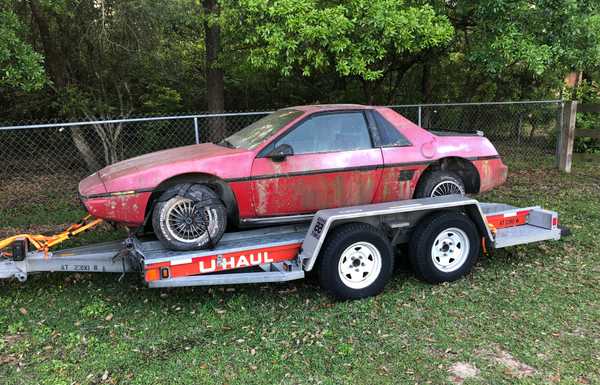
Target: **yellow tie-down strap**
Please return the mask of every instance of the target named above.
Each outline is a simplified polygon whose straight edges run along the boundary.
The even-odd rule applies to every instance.
[[[39,251],[43,251],[46,255],[50,248],[67,240],[76,235],[86,231],[102,223],[103,219],[92,218],[92,216],[88,215],[81,220],[80,222],[73,224],[63,231],[57,234],[53,235],[27,234],[19,234],[0,240],[0,250],[5,249],[18,239],[26,239]]]

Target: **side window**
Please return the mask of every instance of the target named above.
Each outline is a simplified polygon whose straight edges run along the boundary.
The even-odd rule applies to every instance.
[[[373,111],[373,115],[377,126],[382,146],[410,146],[411,144],[399,131],[396,127],[395,127],[376,111]]]
[[[283,144],[287,144],[291,146],[295,154],[303,154],[324,152],[347,151],[372,148],[372,144],[364,114],[361,112],[346,112],[342,113],[331,113],[315,116],[300,124],[282,138],[277,140],[276,146]]]

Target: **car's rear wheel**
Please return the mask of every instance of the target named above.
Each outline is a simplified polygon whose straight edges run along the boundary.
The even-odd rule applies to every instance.
[[[197,184],[182,184],[167,189],[156,202],[152,216],[152,223],[154,231],[157,237],[165,247],[175,250],[187,250],[200,249],[214,246],[221,239],[227,224],[227,218],[226,208],[216,193],[209,186]]]
[[[416,189],[414,195],[415,198],[435,197],[440,196],[456,194],[461,195],[465,195],[465,188],[464,183],[460,177],[455,173],[448,171],[434,171],[425,174]]]

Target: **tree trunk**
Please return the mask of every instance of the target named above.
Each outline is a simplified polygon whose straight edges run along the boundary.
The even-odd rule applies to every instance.
[[[219,13],[218,0],[203,0],[202,3],[205,13],[204,30],[205,28],[206,66],[207,98],[207,102],[208,112],[215,113],[223,112],[224,108],[224,74],[221,63],[219,62],[221,50],[220,27],[216,19]],[[223,118],[210,118],[207,125],[208,135],[211,141],[215,142],[221,140],[225,135],[225,122]]]
[[[53,83],[53,89],[57,93],[65,90],[68,85],[67,68],[65,60],[65,56],[51,34],[48,19],[38,0],[28,0],[33,20],[39,31],[45,58],[45,62],[49,77]],[[85,138],[80,127],[72,127],[69,131],[74,144],[85,163],[89,171],[95,171],[100,169],[100,165]]]
[[[360,80],[361,80],[363,91],[364,97],[368,105],[373,105],[374,103],[375,98],[374,96],[372,82],[366,80],[361,78]]]
[[[65,88],[67,84],[65,56],[60,51],[60,47],[56,44],[56,40],[52,38],[50,31],[49,24],[47,16],[42,9],[38,0],[29,0],[29,4],[32,14],[33,19],[38,28],[44,52],[46,66],[50,77],[55,87],[55,89],[60,90]]]
[[[76,147],[77,148],[89,171],[93,172],[99,170],[101,167],[96,158],[92,150],[89,146],[83,135],[81,127],[71,127],[70,130],[71,136]]]
[[[431,65],[429,61],[425,61],[423,64],[421,84],[422,104],[428,104],[432,102],[432,97],[433,85],[431,80],[432,70]],[[431,117],[432,107],[424,107],[422,109],[421,126],[424,128],[431,129]]]

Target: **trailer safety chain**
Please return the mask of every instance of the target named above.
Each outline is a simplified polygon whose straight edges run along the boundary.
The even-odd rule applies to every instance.
[[[46,257],[50,248],[59,244],[69,239],[74,236],[84,232],[94,227],[103,222],[103,219],[94,218],[90,215],[87,215],[78,222],[71,225],[63,231],[54,235],[28,234],[19,234],[0,240],[0,257],[10,257],[12,256],[10,252],[3,252],[2,250],[8,247],[17,240],[27,239],[30,244],[34,246],[36,250],[43,251]]]

